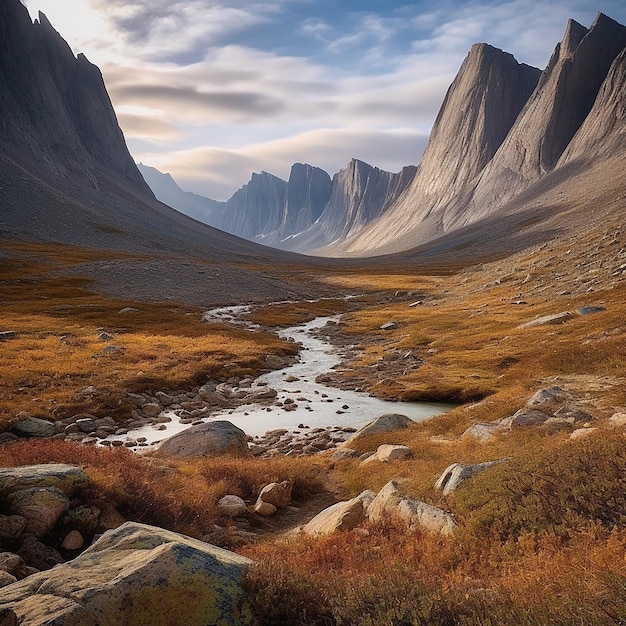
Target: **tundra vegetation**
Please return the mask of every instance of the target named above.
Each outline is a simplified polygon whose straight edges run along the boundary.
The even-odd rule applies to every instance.
[[[202,320],[202,309],[172,303],[156,304],[103,297],[74,268],[86,259],[105,259],[109,253],[50,245],[6,243],[13,255],[0,261],[3,326],[17,335],[1,344],[2,428],[9,429],[19,410],[55,421],[79,411],[121,418],[128,410],[124,399],[128,391],[180,389],[212,379],[259,375],[267,354],[292,355],[298,347],[275,336],[275,327],[295,323],[316,315],[342,313],[334,338],[347,349],[338,384],[363,386],[381,398],[440,400],[459,404],[447,413],[410,428],[358,441],[357,452],[365,452],[385,443],[408,445],[414,455],[408,460],[362,464],[358,458],[333,461],[327,453],[308,457],[167,459],[57,440],[24,440],[0,445],[0,462],[4,467],[57,461],[80,465],[93,480],[92,501],[110,500],[127,519],[158,525],[233,548],[256,561],[245,582],[260,624],[485,625],[619,624],[626,620],[626,444],[623,427],[612,415],[626,412],[625,345],[626,289],[620,280],[600,280],[593,290],[571,277],[555,282],[551,277],[567,259],[568,241],[461,271],[390,267],[329,272],[325,280],[359,298],[275,305],[254,309],[249,318],[263,326],[262,333]],[[353,497],[366,489],[378,490],[393,478],[405,493],[452,512],[459,526],[454,536],[440,537],[387,520],[364,524],[355,530],[314,538],[289,534],[284,520],[251,516],[257,540],[247,542],[219,513],[216,500],[229,493],[253,502],[262,486],[273,481],[293,480],[293,502],[300,511],[299,525],[333,501]],[[590,415],[584,437],[570,437],[582,425],[555,420],[541,426],[495,431],[489,440],[462,434],[475,423],[487,423],[514,415],[540,387],[562,387]],[[455,492],[445,496],[433,486],[444,469],[455,462],[470,464],[507,459],[461,484]],[[563,323],[522,326],[529,321],[564,311],[573,312]],[[89,385],[109,391],[87,407],[79,391]],[[102,329],[113,336],[119,351],[106,353],[97,335]],[[389,355],[413,355],[412,366],[403,369]],[[574,312],[591,304],[599,310],[583,316]],[[383,331],[380,327],[391,320],[395,327]],[[133,314],[118,313],[131,306]]]

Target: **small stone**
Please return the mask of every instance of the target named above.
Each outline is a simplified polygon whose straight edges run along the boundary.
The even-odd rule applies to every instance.
[[[0,515],[0,538],[12,540],[18,539],[20,537],[26,526],[27,520],[24,516],[18,515]]]
[[[254,507],[254,512],[264,516],[270,516],[276,513],[277,509],[274,505],[268,502],[261,501],[257,501]]]
[[[397,324],[394,322],[389,322],[382,324],[379,328],[384,331],[393,330],[398,328]]]
[[[84,544],[84,539],[81,533],[76,530],[71,530],[66,536],[61,544],[61,548],[65,550],[72,551],[78,550],[82,548]]]
[[[11,574],[5,571],[0,570],[0,588],[5,587],[15,582],[17,582],[17,578]],[[0,622],[0,626],[4,626],[5,622],[4,620]],[[16,621],[12,623],[17,623]],[[12,622],[7,622],[10,623]]]
[[[132,307],[125,307],[119,311],[118,310],[118,314],[123,314],[134,313],[139,312],[139,309]]]
[[[247,514],[248,510],[244,500],[238,496],[234,495],[226,495],[219,500],[217,504],[219,512],[231,518],[240,517]]]
[[[16,337],[16,332],[14,331],[0,331],[0,341],[5,341],[13,339],[17,338]]]
[[[147,403],[142,406],[141,409],[144,414],[149,417],[157,417],[161,412],[161,405],[154,403]]]

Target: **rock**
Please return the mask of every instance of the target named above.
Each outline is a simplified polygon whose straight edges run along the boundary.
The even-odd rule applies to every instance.
[[[501,430],[505,430],[517,427],[528,427],[542,425],[551,417],[547,414],[537,410],[519,409],[514,415],[501,420],[498,429]]]
[[[591,414],[579,409],[566,407],[562,407],[554,413],[554,417],[560,421],[564,421],[568,423],[587,422],[596,420]]]
[[[397,329],[398,327],[396,323],[394,322],[389,322],[382,324],[379,328],[384,331]]]
[[[589,436],[594,432],[598,430],[597,428],[581,428],[573,431],[570,435],[570,439],[578,439]]]
[[[118,314],[123,314],[134,313],[139,312],[139,309],[132,307],[125,307],[118,311]]]
[[[412,452],[411,449],[403,445],[396,445],[384,444],[379,446],[376,453],[378,460],[382,462],[390,462],[396,460],[405,460],[412,456]]]
[[[156,400],[157,399],[160,403],[161,405],[166,406],[170,406],[173,402],[174,401],[172,397],[164,392],[160,391],[159,391],[155,393]]]
[[[12,540],[18,539],[26,527],[27,519],[20,515],[0,515],[0,538]]]
[[[346,446],[348,442],[353,444],[358,440],[371,435],[395,431],[408,428],[410,424],[415,423],[409,418],[400,414],[385,414],[373,420],[355,432],[342,446]]]
[[[576,311],[579,315],[584,316],[598,313],[606,311],[606,308],[601,306],[582,306],[584,307],[579,307]]]
[[[274,369],[276,370],[281,369],[287,366],[288,364],[287,360],[280,356],[276,355],[268,354],[265,359],[265,363],[270,369]]]
[[[17,615],[12,609],[4,608],[0,608],[0,624],[3,626],[18,626],[18,620]]]
[[[444,496],[451,493],[465,480],[470,478],[495,465],[504,461],[504,459],[471,465],[466,465],[459,463],[455,463],[446,468],[434,485],[435,489],[442,491]]]
[[[146,403],[141,407],[141,411],[148,417],[156,417],[160,414],[162,409],[160,405],[156,403]]]
[[[360,453],[352,449],[348,448],[339,448],[332,453],[331,460],[334,461],[340,461],[344,459],[351,458],[356,458],[360,456]]]
[[[377,494],[371,490],[365,490],[357,496],[363,503],[365,512],[375,498]]]
[[[21,437],[38,437],[42,438],[47,437],[51,437],[56,434],[56,427],[54,423],[47,420],[32,417],[22,413],[21,419],[13,426],[13,430]]]
[[[22,544],[18,551],[19,555],[27,565],[35,568],[40,571],[49,569],[63,562],[63,558],[58,551],[51,547],[47,546],[31,534],[24,534]]]
[[[277,508],[283,508],[289,505],[291,501],[291,497],[293,482],[285,480],[279,483],[271,483],[263,487],[260,492],[257,501],[267,502],[273,505]]]
[[[347,501],[339,502],[322,511],[305,525],[302,529],[303,532],[310,535],[325,535],[340,531],[346,531],[355,528],[364,518],[364,504],[361,498],[357,497]]]
[[[552,387],[543,389],[536,392],[527,403],[527,406],[538,406],[555,403],[561,403],[572,399],[572,395],[556,385]]]
[[[81,533],[76,530],[72,530],[66,535],[61,544],[61,548],[65,550],[72,551],[78,550],[82,548],[84,544],[84,539]]]
[[[218,500],[217,505],[219,512],[231,518],[240,517],[247,514],[248,511],[247,506],[243,499],[235,495],[226,495]]]
[[[71,465],[61,464],[42,464],[9,468],[0,468],[0,495],[5,497],[13,492],[36,487],[56,487],[71,497],[79,490],[89,485],[90,481],[87,475],[79,468]]]
[[[5,571],[0,570],[0,588],[6,587],[6,586],[11,584],[17,581],[17,578],[13,575]],[[4,626],[4,622],[0,620],[0,626]]]
[[[98,335],[98,339],[101,341],[110,341],[114,339],[113,335],[110,334],[104,331],[101,331]]]
[[[270,503],[269,502],[265,502],[261,500],[257,500],[254,506],[254,512],[264,516],[271,516],[277,512],[277,507]]]
[[[486,442],[494,438],[495,434],[500,430],[499,426],[499,422],[494,422],[484,423],[480,422],[474,424],[466,429],[460,437],[472,436],[481,441],[482,442]]]
[[[98,517],[98,530],[103,531],[112,530],[117,528],[126,522],[126,519],[117,511],[113,505],[107,502],[98,505],[102,512]]]
[[[25,566],[24,562],[22,558],[18,555],[8,552],[2,552],[0,555],[0,570],[11,574],[15,574]]]
[[[253,618],[240,583],[241,576],[252,561],[236,554],[179,534],[136,523],[128,523],[115,530],[106,533],[78,557],[49,571],[36,574],[3,590],[0,607],[14,610],[22,624],[73,624],[107,626],[133,624],[203,626],[214,624],[222,626],[245,626],[253,624]]]
[[[609,419],[609,421],[612,425],[621,427],[626,425],[626,412],[615,412]]]
[[[539,317],[528,322],[522,324],[517,328],[529,328],[544,325],[550,325],[561,324],[570,320],[573,316],[571,312],[567,311],[560,313]]]
[[[8,340],[15,339],[17,335],[15,331],[0,331],[0,341],[3,342]]]
[[[9,511],[14,515],[19,515],[27,519],[25,531],[40,539],[51,530],[70,506],[70,501],[66,494],[56,487],[45,487],[43,488],[32,488],[13,492],[6,500]]]
[[[251,454],[248,448],[245,433],[230,422],[223,420],[218,420],[191,427],[163,441],[158,448],[158,454],[171,457],[182,458],[201,456],[215,456],[223,454],[238,456],[250,456]]]
[[[429,504],[400,495],[398,485],[395,481],[390,481],[378,493],[367,509],[367,518],[373,521],[381,521],[388,515],[398,518],[405,522],[410,529],[419,527],[438,534],[449,535],[453,533],[457,527],[451,514]]]

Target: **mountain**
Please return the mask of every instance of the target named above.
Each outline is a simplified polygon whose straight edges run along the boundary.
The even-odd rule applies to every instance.
[[[114,254],[116,261],[95,260],[81,264],[80,275],[91,278],[95,286],[115,296],[193,302],[200,304],[248,300],[278,300],[329,291],[312,283],[293,285],[259,271],[260,266],[293,268],[304,261],[299,257],[249,242],[207,226],[159,202],[144,180],[127,149],[99,69],[80,54],[76,57],[42,13],[33,23],[24,5],[18,0],[3,0],[0,4],[0,255],[11,257],[10,241],[42,242],[76,246],[93,250],[93,259]],[[207,272],[207,265],[220,269]]]
[[[464,62],[446,97],[414,179],[397,201],[380,217],[355,236],[331,247],[326,253],[357,255],[379,254],[410,248],[493,215],[521,210],[535,185],[544,192],[548,183],[561,179],[547,176],[573,159],[575,153],[581,154],[586,144],[593,143],[598,156],[603,152],[615,153],[605,143],[610,140],[621,141],[619,128],[624,126],[612,116],[619,112],[619,68],[611,69],[612,63],[624,60],[620,54],[626,46],[626,28],[600,13],[589,30],[571,19],[544,72],[519,64],[509,55],[484,44],[474,45]]]
[[[168,173],[164,174],[155,168],[139,163],[138,169],[158,200],[179,211],[197,220],[217,227],[221,218],[225,203],[214,200],[195,193],[183,191]]]
[[[169,175],[141,164],[139,168],[157,198],[186,214],[225,231],[247,239],[285,250],[310,253],[336,240],[341,240],[360,231],[363,227],[383,213],[401,194],[413,178],[416,168],[409,165],[397,174],[386,172],[353,158],[346,168],[331,178],[324,170],[307,164],[297,163],[292,166],[288,182],[267,172],[253,173],[249,182],[241,188],[224,204],[183,191]]]
[[[373,220],[380,216],[400,195],[415,174],[415,167],[408,166],[398,173],[387,172],[356,159],[352,159],[346,168],[333,176],[330,196],[324,210],[309,228],[293,235],[289,241],[283,242],[283,247],[292,250],[311,252],[321,249],[335,241],[344,239],[358,232]]]

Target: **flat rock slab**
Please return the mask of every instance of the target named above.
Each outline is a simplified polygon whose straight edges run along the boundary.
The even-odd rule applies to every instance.
[[[80,626],[117,626],[132,624],[203,626],[210,624],[225,626],[245,626],[253,624],[252,614],[244,599],[244,593],[240,583],[241,575],[252,562],[247,558],[189,537],[157,528],[129,522],[117,529],[106,533],[76,559],[3,588],[0,608],[13,610],[18,618],[18,623],[31,626],[49,624]]]
[[[528,328],[545,325],[552,325],[565,323],[573,317],[572,312],[567,311],[554,314],[540,317],[520,325],[519,328]]]
[[[50,437],[56,434],[56,427],[54,423],[46,420],[29,416],[19,420],[13,427],[13,429],[19,436],[26,437]]]
[[[9,468],[0,468],[0,496],[5,497],[14,492],[32,488],[56,487],[69,496],[74,495],[79,488],[87,486],[91,480],[80,468],[65,464],[42,464]]]
[[[307,523],[302,529],[305,534],[321,536],[331,534],[335,532],[351,530],[357,526],[364,518],[364,504],[363,499],[357,497],[347,501],[339,502],[325,509]]]

